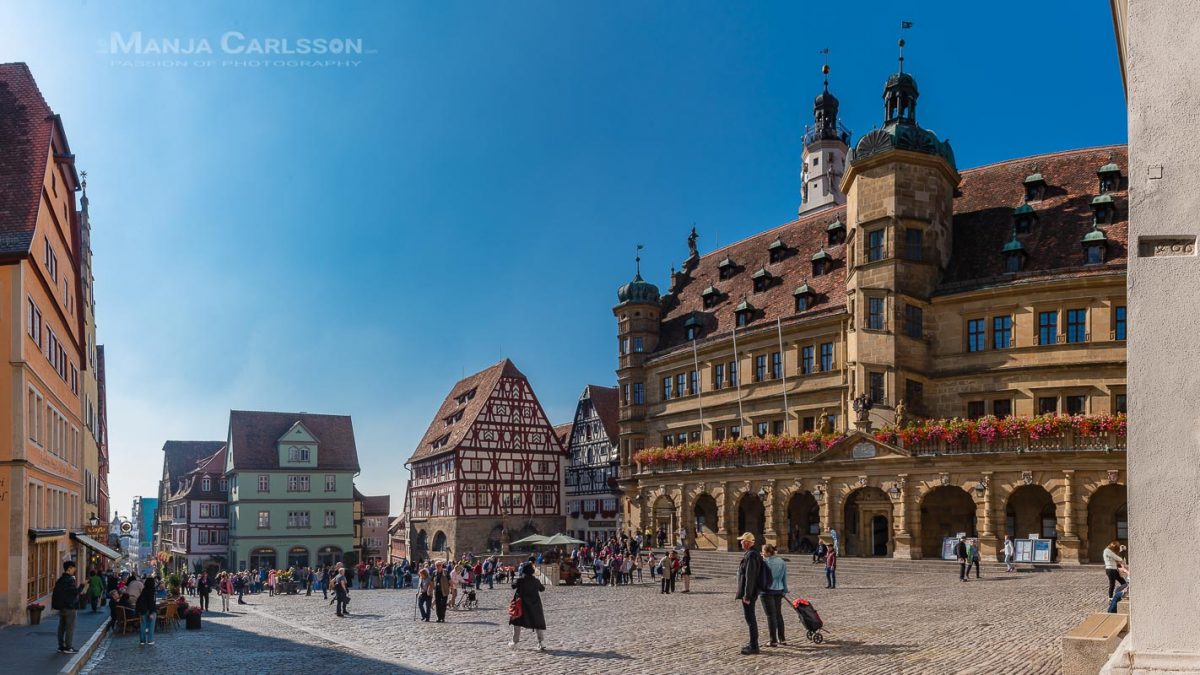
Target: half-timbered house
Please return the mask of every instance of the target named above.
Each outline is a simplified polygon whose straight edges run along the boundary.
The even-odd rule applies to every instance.
[[[411,556],[415,559],[502,549],[503,544],[533,533],[551,534],[565,529],[561,500],[564,449],[526,377],[507,359],[459,381],[450,391],[407,464],[410,470],[406,511]]]
[[[616,485],[618,468],[619,412],[618,390],[614,387],[588,385],[581,394],[565,445],[569,456],[569,464],[566,471],[565,494],[567,509],[567,528],[570,535],[584,540],[603,539],[616,535],[621,528],[621,513],[618,502],[619,492]]]

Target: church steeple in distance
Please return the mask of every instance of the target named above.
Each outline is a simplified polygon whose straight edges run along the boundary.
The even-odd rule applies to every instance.
[[[828,48],[820,51],[826,58],[822,67],[823,81],[823,90],[813,101],[813,124],[807,128],[803,138],[802,201],[799,213],[804,214],[827,206],[845,203],[845,198],[839,188],[851,134],[841,123],[838,117],[839,101],[829,90],[829,77]]]

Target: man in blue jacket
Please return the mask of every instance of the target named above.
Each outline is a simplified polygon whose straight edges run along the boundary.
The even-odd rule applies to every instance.
[[[763,590],[761,582],[763,559],[754,547],[756,539],[754,534],[748,532],[743,534],[738,539],[744,555],[739,565],[737,580],[738,585],[736,598],[741,600],[745,619],[749,630],[750,642],[740,650],[743,655],[759,654],[758,628],[756,614],[756,601]]]
[[[78,651],[72,647],[76,613],[79,585],[75,577],[76,565],[74,561],[68,560],[63,563],[63,573],[57,581],[52,593],[51,603],[52,609],[58,611],[59,620],[57,632],[58,653],[74,654]]]

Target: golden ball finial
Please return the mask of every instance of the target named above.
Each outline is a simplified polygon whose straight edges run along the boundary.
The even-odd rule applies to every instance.
[[[824,64],[822,68],[822,72],[824,75],[828,75],[830,71],[830,68],[828,64]]]

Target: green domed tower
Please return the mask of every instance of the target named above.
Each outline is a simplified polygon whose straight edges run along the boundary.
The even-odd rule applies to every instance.
[[[632,461],[632,454],[645,447],[645,418],[646,388],[644,362],[657,348],[660,334],[661,318],[660,292],[656,286],[640,277],[640,255],[636,260],[635,278],[618,289],[618,303],[612,310],[618,322],[618,345],[619,357],[617,375],[620,400],[620,458],[621,472],[625,474]]]

